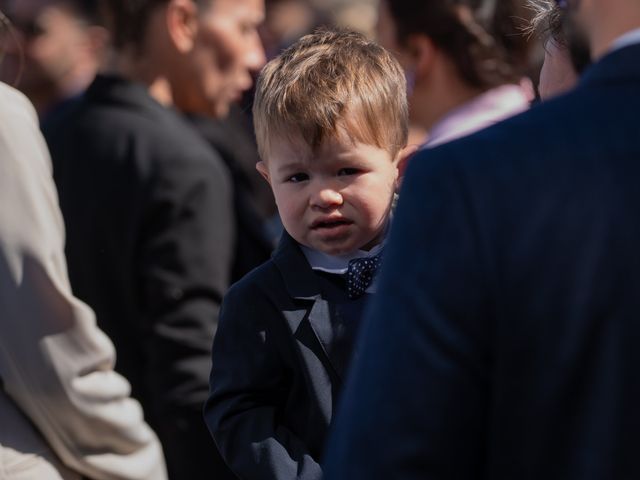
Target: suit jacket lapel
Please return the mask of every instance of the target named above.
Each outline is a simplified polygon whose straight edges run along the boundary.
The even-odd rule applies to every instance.
[[[294,335],[311,350],[323,357],[334,375],[340,378],[343,366],[337,357],[332,359],[333,330],[332,325],[332,310],[328,301],[322,297],[320,285],[318,279],[313,273],[304,255],[295,241],[285,232],[275,253],[273,259],[281,273],[290,298],[310,302],[304,307],[298,310],[284,312],[285,316]],[[315,340],[316,345],[310,345],[310,335],[305,330],[305,317]]]

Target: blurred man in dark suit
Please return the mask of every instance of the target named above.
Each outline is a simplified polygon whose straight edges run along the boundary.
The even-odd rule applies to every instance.
[[[78,295],[96,310],[101,326],[114,342],[118,356],[117,368],[129,379],[163,445],[171,479],[231,478],[202,420],[202,405],[207,396],[211,347],[217,324],[219,305],[229,283],[233,261],[234,229],[232,185],[223,161],[171,106],[197,105],[213,115],[223,115],[251,83],[251,67],[237,51],[238,45],[258,43],[257,29],[264,13],[263,0],[104,0],[105,22],[111,34],[113,54],[104,70],[68,114],[45,132],[52,154],[61,205],[67,228],[67,253],[71,283]],[[235,42],[230,49],[231,34]]]
[[[200,80],[197,75],[186,78],[182,87],[174,96],[175,107],[185,113],[188,123],[200,134],[223,161],[228,170],[232,185],[235,235],[233,243],[231,283],[235,283],[247,273],[269,259],[274,244],[269,238],[266,227],[266,218],[256,200],[260,196],[264,203],[273,204],[271,191],[264,192],[263,182],[255,167],[259,159],[252,130],[243,123],[250,123],[238,106],[241,95],[253,85],[253,77],[265,64],[265,53],[260,39],[255,30],[249,35],[243,30],[241,22],[231,23],[228,18],[238,18],[251,4],[239,7],[231,0],[222,0],[218,5],[216,15],[209,18],[208,23],[211,41],[215,41],[218,52],[216,61],[219,70],[218,81],[218,91],[224,92],[233,87],[226,101],[213,108],[205,96],[192,95]]]
[[[526,113],[467,138],[423,153],[408,168],[378,291],[362,335],[328,451],[326,479],[508,479],[583,480],[640,478],[638,447],[640,388],[636,367],[640,362],[640,254],[640,190],[637,185],[640,174],[640,3],[636,0],[571,0],[560,2],[588,37],[595,62],[572,93],[553,99]]]

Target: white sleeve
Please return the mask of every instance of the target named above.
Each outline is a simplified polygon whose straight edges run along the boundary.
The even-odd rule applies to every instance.
[[[70,468],[94,479],[166,479],[166,470],[160,445],[154,433],[144,421],[140,405],[130,397],[130,387],[127,381],[113,370],[115,353],[112,343],[96,325],[93,312],[71,294],[64,256],[64,227],[52,178],[49,154],[39,130],[33,109],[25,98],[0,82],[0,376],[6,393],[33,423],[62,462]]]

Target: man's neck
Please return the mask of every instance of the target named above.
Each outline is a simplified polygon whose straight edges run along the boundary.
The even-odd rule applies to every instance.
[[[102,73],[116,75],[145,86],[152,97],[161,104],[167,106],[173,105],[173,98],[168,78],[154,67],[155,63],[145,58],[136,51],[129,50],[119,53],[113,53],[106,63]]]
[[[590,27],[591,51],[594,59],[598,59],[604,55],[609,51],[616,40],[623,35],[635,29],[640,28],[640,2],[628,0],[601,0],[597,7],[594,7],[593,15],[593,20]]]

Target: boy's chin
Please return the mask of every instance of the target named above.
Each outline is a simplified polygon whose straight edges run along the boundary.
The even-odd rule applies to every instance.
[[[349,255],[359,249],[356,248],[316,248],[316,250],[318,250],[327,255],[334,256],[342,256]]]
[[[341,228],[321,233],[317,232],[307,232],[307,234],[299,235],[292,234],[287,230],[293,239],[300,244],[308,248],[333,256],[342,256],[349,255],[359,250],[368,251],[383,241],[384,235],[380,232],[376,232],[375,234],[365,235],[361,232],[357,232],[355,225],[351,224]]]
[[[320,252],[324,254],[334,256],[338,256],[347,255],[358,249],[356,246],[355,248],[349,243],[340,244],[337,242],[331,242],[303,241],[295,240],[299,243],[309,248]]]
[[[360,242],[345,242],[341,244],[337,242],[335,243],[316,243],[312,245],[306,245],[313,249],[321,252],[327,255],[336,256],[342,256],[349,255],[360,250],[367,251],[379,244],[379,241],[370,241],[363,244]]]

